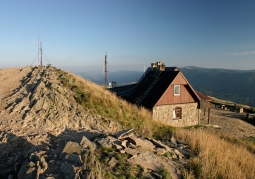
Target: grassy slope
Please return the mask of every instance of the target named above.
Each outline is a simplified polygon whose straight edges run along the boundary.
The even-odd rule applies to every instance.
[[[154,137],[161,140],[169,140],[173,131],[177,137],[188,142],[194,155],[191,158],[189,162],[189,167],[190,171],[186,173],[185,178],[255,178],[255,169],[253,166],[253,161],[255,161],[255,157],[254,153],[255,149],[255,143],[253,139],[250,141],[244,141],[240,139],[216,135],[212,132],[208,132],[201,129],[195,130],[185,129],[177,130],[168,126],[165,126],[152,121],[152,116],[150,112],[143,108],[138,108],[134,105],[128,103],[110,92],[103,87],[97,85],[78,76],[58,70],[60,74],[64,74],[59,78],[65,86],[76,92],[75,100],[86,108],[88,108],[98,114],[104,115],[121,123],[125,128],[130,127],[134,128],[137,134],[146,137]],[[141,176],[139,167],[134,171],[140,174],[134,175],[137,177]]]

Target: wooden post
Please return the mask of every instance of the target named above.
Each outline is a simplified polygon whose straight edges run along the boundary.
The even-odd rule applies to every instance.
[[[210,108],[208,108],[208,124],[210,124]]]
[[[204,116],[206,116],[206,108],[204,108]]]
[[[198,125],[200,125],[200,109],[198,109]]]

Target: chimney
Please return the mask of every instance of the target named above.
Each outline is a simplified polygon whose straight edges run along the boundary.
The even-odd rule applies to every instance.
[[[157,62],[155,63],[151,63],[151,71],[157,71],[155,70],[160,71],[165,71],[165,66],[163,62]]]

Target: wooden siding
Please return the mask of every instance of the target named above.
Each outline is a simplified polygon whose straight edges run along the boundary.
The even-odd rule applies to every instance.
[[[160,98],[156,104],[155,106],[171,104],[178,104],[189,103],[198,102],[195,97],[191,95],[192,93],[192,91],[187,82],[183,77],[181,74],[178,74],[171,84]],[[180,85],[180,95],[178,96],[174,96],[174,85]]]

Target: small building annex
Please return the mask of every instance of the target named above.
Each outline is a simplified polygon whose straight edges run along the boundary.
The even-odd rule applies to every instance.
[[[139,106],[143,106],[148,109],[152,111],[153,115],[153,120],[169,125],[177,127],[182,127],[186,126],[197,125],[199,120],[199,110],[200,98],[189,83],[181,71],[176,67],[165,67],[164,62],[157,62],[151,64],[151,68],[148,68],[144,76],[143,75],[137,84],[130,85],[119,87],[112,88],[111,91],[122,97],[130,102]]]

